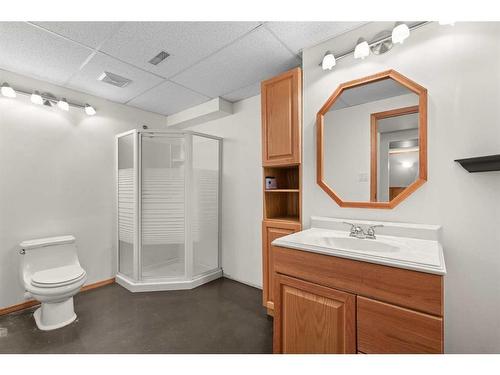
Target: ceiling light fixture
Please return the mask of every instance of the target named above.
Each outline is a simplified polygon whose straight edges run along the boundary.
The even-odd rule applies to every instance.
[[[44,102],[44,101],[42,97],[39,92],[35,90],[31,95],[31,102],[38,105],[42,105]]]
[[[327,51],[324,56],[321,65],[323,70],[330,70],[336,65],[336,61],[335,57],[333,53],[329,51]]]
[[[16,96],[16,91],[6,82],[4,82],[1,87],[1,92],[3,96],[11,98],[15,98]]]
[[[85,104],[85,111],[87,115],[92,116],[96,114],[96,110],[89,104]]]
[[[395,26],[392,31],[391,37],[394,44],[402,44],[410,35],[410,30],[408,26],[404,23],[398,22]]]
[[[60,109],[65,111],[69,111],[69,105],[66,99],[67,98],[63,98],[59,100],[57,104]]]
[[[369,56],[370,52],[370,47],[367,41],[362,38],[359,38],[356,46],[354,52],[354,58],[357,59],[363,59],[368,56]]]

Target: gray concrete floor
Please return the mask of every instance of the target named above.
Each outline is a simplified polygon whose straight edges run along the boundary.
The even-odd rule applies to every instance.
[[[132,293],[116,284],[79,294],[75,298],[75,309],[78,316],[77,321],[68,326],[52,331],[41,331],[36,327],[33,317],[34,308],[0,317],[0,328],[8,329],[7,336],[0,335],[0,353],[272,353],[272,321],[267,315],[261,304],[261,290],[225,278],[221,278],[192,290],[160,292]]]

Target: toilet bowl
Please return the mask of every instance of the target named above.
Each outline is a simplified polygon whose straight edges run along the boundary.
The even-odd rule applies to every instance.
[[[63,327],[73,322],[77,318],[74,309],[73,296],[77,294],[86,281],[86,272],[80,265],[77,254],[74,236],[59,236],[34,240],[24,241],[20,244],[21,250],[20,274],[22,283],[27,293],[37,300],[41,302],[41,306],[34,313],[35,322],[40,330],[51,330]]]

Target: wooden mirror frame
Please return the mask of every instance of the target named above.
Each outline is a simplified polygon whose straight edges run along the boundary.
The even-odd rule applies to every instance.
[[[317,135],[316,139],[317,143],[317,184],[341,207],[366,208],[392,209],[409,196],[427,181],[427,89],[423,87],[394,70],[389,70],[380,73],[340,84],[337,88],[317,113]],[[417,179],[393,199],[388,202],[362,201],[345,201],[328,185],[324,179],[324,145],[323,141],[324,127],[324,116],[340,96],[344,90],[383,80],[386,79],[392,79],[404,86],[414,93],[418,95],[419,99],[418,109],[419,115],[419,175]],[[371,156],[374,152],[373,143],[370,151]],[[371,161],[371,169],[373,169],[373,164]],[[372,180],[372,172],[369,179]]]

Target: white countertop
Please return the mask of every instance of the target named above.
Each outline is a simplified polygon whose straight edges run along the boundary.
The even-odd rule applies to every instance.
[[[385,235],[377,235],[376,240],[368,239],[358,239],[350,237],[348,231],[320,228],[311,228],[273,240],[272,245],[350,259],[400,268],[441,275],[446,274],[446,270],[442,246],[437,240]]]

